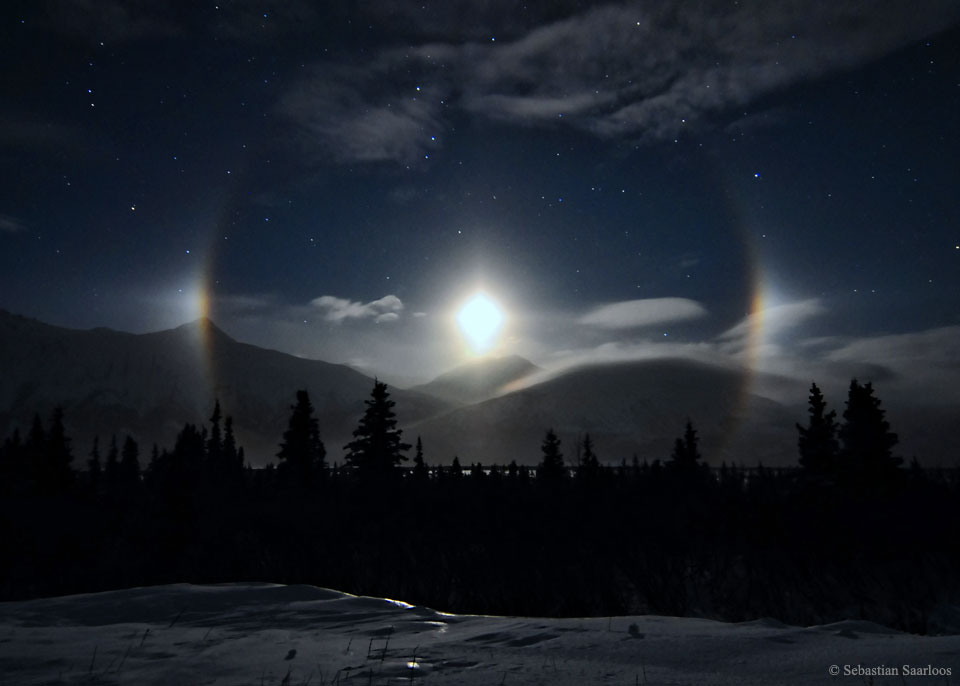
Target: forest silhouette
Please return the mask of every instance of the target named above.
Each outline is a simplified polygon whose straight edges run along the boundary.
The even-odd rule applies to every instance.
[[[688,420],[668,457],[649,459],[605,456],[588,434],[566,450],[554,431],[546,428],[536,469],[517,464],[517,460],[431,467],[429,449],[418,437],[411,461],[387,386],[376,380],[342,464],[331,464],[307,389],[297,391],[273,466],[250,468],[218,401],[204,425],[185,424],[171,449],[153,446],[148,458],[132,436],[110,436],[104,456],[97,438],[85,458],[74,453],[61,409],[4,439],[0,454],[0,599],[7,600],[179,582],[206,583],[245,581],[312,584],[360,594],[392,597],[450,612],[544,616],[689,615],[740,621],[767,616],[802,626],[858,617],[920,634],[930,631],[943,604],[960,601],[960,479],[956,470],[924,470],[915,459],[905,468],[894,450],[898,442],[871,384],[852,380],[840,422],[815,383],[810,388],[808,422],[798,425],[798,466],[791,468],[705,464],[694,422]]]

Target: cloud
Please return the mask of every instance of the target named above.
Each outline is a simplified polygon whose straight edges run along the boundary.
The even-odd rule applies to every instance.
[[[784,332],[795,328],[809,320],[826,312],[825,308],[817,298],[773,306],[751,314],[729,329],[718,336],[718,340],[727,352],[736,352],[742,350],[751,342],[751,337],[754,331],[761,332],[765,342],[773,341]]]
[[[440,114],[447,89],[442,80],[428,78],[423,60],[416,55],[401,56],[394,52],[386,52],[379,58],[363,65],[323,64],[316,68],[313,75],[283,97],[278,107],[280,114],[294,123],[299,134],[298,141],[317,146],[326,154],[341,162],[378,162],[391,161],[409,165],[424,161],[429,150],[437,147],[437,138],[445,128]],[[412,72],[421,74],[419,78],[412,77]]]
[[[918,332],[887,335],[855,339],[847,342],[829,354],[829,358],[835,360],[860,359],[871,359],[900,367],[922,365],[924,369],[934,372],[946,369],[960,370],[960,326],[949,326]]]
[[[147,37],[163,37],[180,35],[183,28],[175,17],[175,11],[165,3],[157,3],[147,0],[49,0],[42,4],[46,23],[55,30],[67,35],[90,41],[129,41]]]
[[[8,215],[0,214],[0,233],[18,233],[26,229],[25,225],[17,219]]]
[[[379,299],[366,303],[357,302],[328,295],[324,295],[311,301],[311,305],[325,311],[325,318],[329,321],[340,322],[346,319],[373,319],[375,323],[381,323],[399,320],[399,313],[404,307],[402,302],[396,295],[387,295]]]
[[[609,304],[594,310],[578,320],[582,324],[608,329],[628,329],[651,326],[672,322],[694,319],[705,316],[707,312],[705,308],[695,301],[682,298],[657,298],[626,301]]]
[[[848,366],[866,362],[886,369],[903,384],[924,389],[917,399],[921,402],[929,402],[935,397],[960,402],[960,326],[949,326],[922,331],[860,338],[849,340],[838,347],[825,353],[824,358],[834,366]],[[867,373],[862,380],[877,380]]]
[[[410,47],[375,50],[360,63],[327,62],[316,66],[309,77],[294,86],[281,101],[280,112],[294,123],[302,140],[311,141],[339,162],[423,162],[455,116],[465,114],[526,126],[573,127],[605,139],[669,140],[689,130],[730,126],[731,111],[739,116],[748,104],[792,85],[857,67],[960,21],[960,5],[950,0],[927,0],[922,13],[898,1],[867,3],[844,0],[812,4],[803,0],[729,2],[716,0],[695,3],[675,2],[611,4],[577,12],[572,2],[553,9],[532,4],[521,16],[500,2],[484,2],[470,12],[478,18],[468,31],[457,12],[473,3],[461,3],[435,13],[401,8],[401,3],[385,4],[382,11],[404,40],[390,42]]]

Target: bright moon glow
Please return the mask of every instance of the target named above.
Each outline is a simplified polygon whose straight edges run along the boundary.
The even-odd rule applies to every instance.
[[[503,314],[494,302],[483,294],[477,294],[472,297],[458,312],[456,317],[459,327],[475,353],[482,353],[491,347],[503,321]]]

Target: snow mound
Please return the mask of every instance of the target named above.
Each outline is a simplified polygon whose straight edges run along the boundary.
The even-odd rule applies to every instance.
[[[355,596],[322,588],[265,584],[193,585],[181,584],[0,604],[0,673],[9,684],[167,684],[192,683],[288,685],[341,683],[355,679],[364,684],[424,683],[477,684],[587,684],[594,683],[701,684],[836,684],[830,666],[932,665],[956,671],[960,666],[960,636],[924,637],[898,633],[868,622],[844,622],[805,629],[768,620],[731,624],[709,620],[650,616],[572,619],[519,618],[451,615],[393,600]]]

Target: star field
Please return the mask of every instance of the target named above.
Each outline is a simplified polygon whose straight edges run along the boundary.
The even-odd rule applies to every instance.
[[[960,151],[960,13],[952,3],[930,2],[915,12],[887,4],[866,16],[851,2],[800,11],[791,3],[616,5],[556,3],[475,7],[468,3],[325,8],[311,3],[202,3],[174,8],[111,0],[96,5],[70,0],[5,8],[0,209],[0,307],[57,324],[142,331],[175,326],[206,313],[237,338],[301,355],[362,366],[405,381],[422,380],[458,362],[456,345],[444,339],[451,310],[479,284],[492,290],[511,314],[502,352],[517,352],[541,363],[666,344],[726,354],[725,336],[761,307],[799,313],[767,347],[769,368],[781,371],[828,364],[859,343],[960,328],[960,219],[956,197]],[[677,298],[700,306],[696,317],[596,329],[581,322],[607,304]],[[365,307],[391,295],[402,304],[395,317],[361,316],[334,321],[316,302],[326,296]]]

